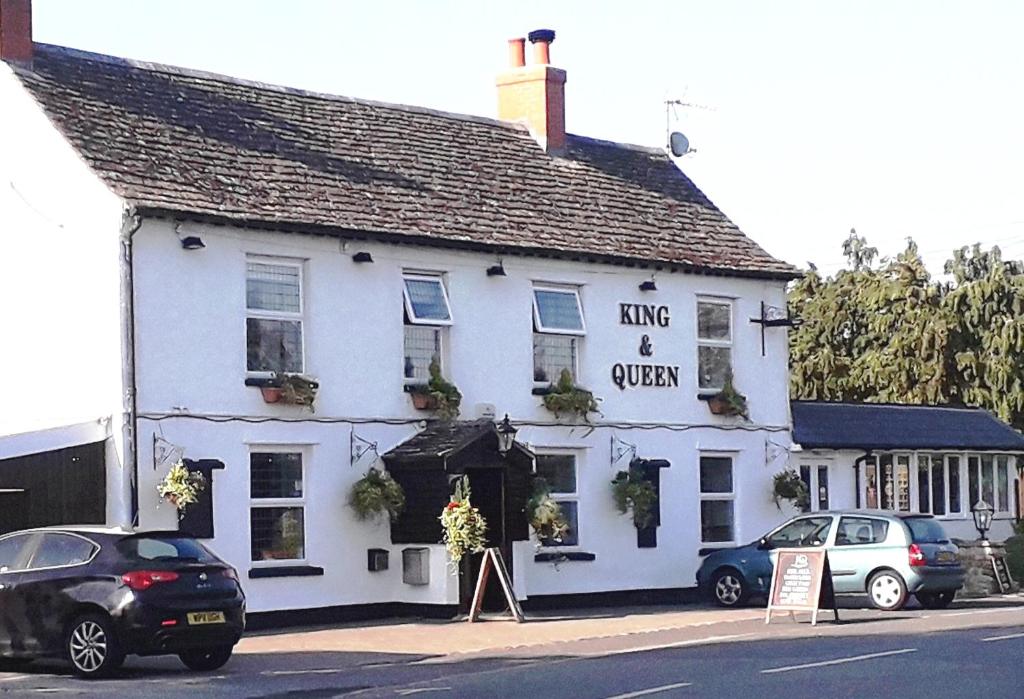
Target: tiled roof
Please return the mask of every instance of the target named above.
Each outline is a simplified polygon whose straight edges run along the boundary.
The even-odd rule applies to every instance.
[[[21,81],[83,158],[113,191],[145,213],[161,213],[288,230],[343,233],[356,231],[391,239],[483,249],[567,255],[617,262],[667,263],[683,269],[758,277],[787,278],[797,275],[794,267],[772,257],[744,235],[661,151],[570,136],[565,156],[554,157],[542,151],[523,127],[494,120],[311,93],[37,44],[33,69],[14,67]]]
[[[421,431],[384,454],[382,458],[387,462],[398,461],[406,461],[446,457],[470,444],[495,432],[494,422],[488,418],[469,421],[434,421]]]
[[[791,401],[794,430],[794,440],[804,448],[859,449],[885,450],[892,449],[958,449],[1024,451],[1024,437],[988,412],[980,409],[944,406],[923,406],[859,403],[844,403],[809,401]]]

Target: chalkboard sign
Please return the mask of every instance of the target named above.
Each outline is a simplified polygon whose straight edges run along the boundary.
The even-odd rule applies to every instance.
[[[1007,593],[1013,588],[1013,581],[1010,575],[1003,556],[991,555],[990,558],[997,583],[1001,593]]]
[[[510,576],[499,548],[486,548],[484,553],[469,615],[467,621],[472,622],[477,620],[482,609],[484,593],[490,576],[490,572],[493,568],[501,586],[513,618],[518,622],[525,621],[524,613],[514,593]]]
[[[816,625],[818,610],[823,608],[832,609],[837,623],[839,621],[827,552],[823,549],[801,548],[781,548],[775,550],[775,561],[765,622],[770,624],[772,611],[789,611],[791,614],[796,611],[810,611],[812,625]]]

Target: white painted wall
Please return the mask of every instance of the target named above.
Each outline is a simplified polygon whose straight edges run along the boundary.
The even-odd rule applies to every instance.
[[[0,403],[0,459],[23,453],[29,441],[37,452],[69,445],[66,439],[84,424],[94,424],[118,437],[111,445],[117,458],[109,467],[111,479],[120,479],[122,398],[119,285],[119,238],[122,204],[87,168],[26,92],[7,65],[0,62],[0,237],[3,241],[3,269],[0,280],[4,327],[0,350],[7,399]],[[124,513],[110,512],[116,521]]]
[[[536,449],[569,448],[579,455],[580,547],[598,556],[594,562],[533,563],[534,544],[517,544],[514,574],[519,595],[693,586],[699,559],[698,451],[727,451],[735,454],[737,540],[751,541],[784,517],[769,498],[771,476],[785,465],[785,449],[766,449],[766,439],[788,446],[788,410],[785,329],[768,330],[766,358],[761,356],[760,328],[747,320],[760,313],[760,302],[784,306],[782,283],[665,273],[657,276],[658,292],[644,294],[636,286],[650,274],[611,266],[506,257],[507,278],[487,278],[484,270],[496,260],[490,255],[371,243],[343,244],[336,240],[183,223],[183,231],[203,237],[206,249],[182,251],[172,221],[147,220],[136,236],[136,288],[142,526],[174,527],[174,515],[154,491],[163,473],[153,469],[152,436],[156,433],[186,449],[186,457],[223,459],[226,469],[215,473],[215,549],[244,573],[249,569],[248,455],[251,444],[303,445],[308,454],[306,527],[308,563],[326,569],[323,577],[247,580],[252,611],[391,601],[456,603],[456,578],[446,574],[443,548],[431,550],[431,584],[422,588],[401,583],[401,546],[390,546],[387,526],[357,522],[345,504],[348,490],[371,463],[371,456],[352,466],[349,451],[350,431],[378,444],[381,454],[411,435],[422,417],[402,390],[402,269],[445,271],[454,320],[449,337],[446,373],[464,393],[464,415],[471,418],[476,403],[491,403],[514,420],[547,424],[523,427],[518,438]],[[279,255],[303,260],[306,370],[322,382],[315,416],[297,407],[264,404],[258,389],[245,387],[245,254]],[[532,393],[532,280],[580,284],[588,331],[581,354],[581,382],[603,399],[596,429],[559,426]],[[695,307],[698,294],[735,296],[733,360],[737,387],[749,397],[752,422],[712,416],[696,396]],[[628,464],[610,464],[611,434],[637,445],[639,457],[669,459],[673,466],[662,473],[662,521],[656,549],[637,549],[634,526],[614,510],[609,484],[616,470]],[[656,353],[648,361],[681,365],[681,387],[618,390],[609,376],[614,362],[644,362],[638,353],[641,334],[649,334]],[[668,304],[673,317],[669,328],[620,327],[618,302]],[[315,418],[329,422],[213,422],[185,416]],[[391,549],[391,570],[374,574],[366,570],[366,548]],[[408,420],[401,425],[331,423],[339,418]],[[659,423],[679,430],[611,428],[606,423]],[[352,253],[370,251],[374,264],[353,264]]]

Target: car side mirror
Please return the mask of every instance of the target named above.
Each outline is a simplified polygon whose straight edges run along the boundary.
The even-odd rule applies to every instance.
[[[758,543],[758,549],[763,550],[768,550],[772,548],[772,547],[767,537],[762,537]]]

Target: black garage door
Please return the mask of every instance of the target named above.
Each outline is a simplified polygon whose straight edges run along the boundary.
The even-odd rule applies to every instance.
[[[102,442],[47,452],[0,460],[0,533],[31,527],[64,524],[104,524],[106,517],[106,487],[105,446]]]

